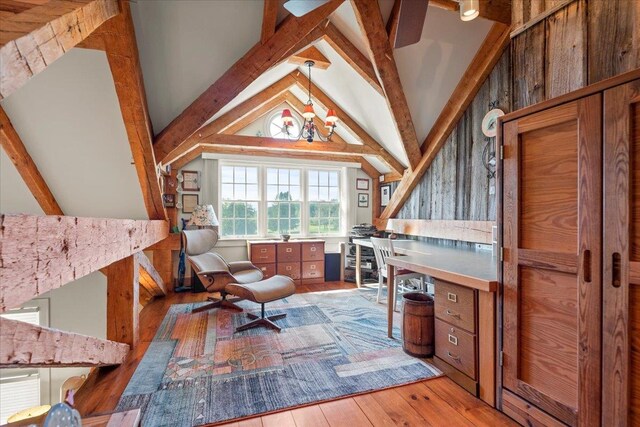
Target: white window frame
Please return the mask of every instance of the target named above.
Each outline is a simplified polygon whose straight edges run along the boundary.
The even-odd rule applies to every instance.
[[[282,110],[278,110],[269,116],[265,123],[264,127],[265,135],[273,138],[286,140],[288,139],[285,135],[281,136],[274,136],[271,131],[271,125],[273,121],[279,119],[282,114]],[[292,118],[297,127],[297,132],[290,128],[290,132],[299,133],[302,125],[298,118],[297,114],[291,106],[287,106],[292,112]]]
[[[300,183],[301,189],[301,233],[291,235],[299,238],[311,237],[315,238],[334,237],[343,237],[345,232],[345,225],[348,221],[347,214],[347,202],[344,196],[346,189],[344,185],[347,179],[345,167],[324,165],[314,166],[301,166],[291,163],[263,162],[254,162],[247,160],[242,161],[219,159],[217,189],[219,195],[218,200],[218,212],[222,212],[222,170],[223,166],[258,167],[258,191],[260,199],[258,213],[258,236],[221,236],[221,240],[255,239],[266,238],[277,238],[281,236],[267,233],[267,208],[268,204],[267,195],[267,168],[294,169],[302,171]],[[309,219],[308,176],[309,170],[328,171],[334,171],[338,173],[338,198],[340,202],[340,224],[339,231],[335,233],[309,234]]]

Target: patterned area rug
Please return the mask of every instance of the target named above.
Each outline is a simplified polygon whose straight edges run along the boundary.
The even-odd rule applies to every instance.
[[[286,312],[288,317],[276,322],[283,328],[281,334],[262,327],[234,334],[236,327],[249,321],[245,314],[228,310],[220,310],[191,314],[191,309],[201,304],[178,304],[171,307],[123,394],[117,409],[143,408],[142,426],[192,426],[232,419],[413,382],[442,374],[433,366],[402,352],[400,341],[386,338],[386,306],[375,303],[375,291],[364,289],[299,294],[267,305],[267,315]],[[257,315],[258,305],[244,300],[239,304]]]

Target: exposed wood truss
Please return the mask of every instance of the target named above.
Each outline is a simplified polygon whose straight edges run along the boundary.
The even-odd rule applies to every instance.
[[[208,137],[222,132],[230,126],[240,121],[246,116],[258,110],[286,91],[295,83],[295,79],[290,76],[285,76],[284,78],[273,84],[258,94],[250,98],[213,121],[199,129],[162,159],[162,163],[166,164],[172,162],[178,157],[182,155],[200,143],[206,142]]]
[[[277,21],[280,0],[264,0],[263,15],[262,23],[261,40],[261,44],[267,42],[270,37],[275,33]]]
[[[154,266],[148,258],[143,252],[139,252],[133,256],[140,267],[139,274],[139,283],[146,292],[152,297],[156,297],[165,296],[167,292],[166,290],[164,281]]]
[[[142,250],[168,236],[168,223],[164,221],[145,221],[71,217],[65,216],[0,215],[0,313],[12,308],[35,297],[100,269],[112,263]]]
[[[165,219],[166,215],[163,204],[152,143],[153,133],[149,117],[143,79],[139,61],[136,39],[128,1],[122,1],[120,6],[122,11],[117,17],[104,24],[89,40],[100,40],[105,50],[113,77],[123,119],[130,145],[147,212],[149,219]]]
[[[402,86],[389,41],[377,0],[352,0],[352,6],[361,29],[367,40],[372,59],[386,96],[387,103],[395,123],[402,143],[411,166],[414,170],[420,161],[420,147],[405,95]]]
[[[470,104],[476,94],[509,43],[509,26],[496,23],[492,27],[437,120],[422,145],[423,154],[418,166],[410,173],[406,174],[394,192],[389,203],[380,216],[379,226],[383,226],[387,219],[394,217],[400,210],[424,174],[466,109]]]
[[[421,1],[407,0],[395,0],[391,16],[388,21],[387,26],[387,31],[391,45],[395,49],[414,44],[420,41],[426,17],[427,9],[429,2],[428,0]]]
[[[332,0],[300,18],[288,16],[279,27],[275,34],[263,44],[257,45],[241,58],[177,117],[158,135],[154,148],[157,157],[162,159],[172,150],[179,145],[216,113],[233,99],[253,81],[273,65],[301,39],[309,33],[342,3],[342,0]]]
[[[379,93],[384,97],[384,92],[379,82],[373,66],[367,57],[357,49],[332,23],[328,23],[324,28],[323,39],[364,79]]]
[[[384,147],[374,139],[353,119],[341,108],[314,84],[311,83],[312,99],[325,110],[334,109],[340,120],[340,124],[344,126],[348,129],[365,145],[375,150],[375,154],[379,156],[395,171],[401,173],[404,169],[403,165],[396,159],[392,155],[388,153]],[[302,89],[306,91],[309,84],[309,79],[301,73],[294,71],[291,75],[295,78],[297,85]]]
[[[3,14],[0,26],[0,99],[5,98],[21,87],[33,76],[39,73],[92,33],[97,27],[118,14],[118,6],[116,0],[51,0],[46,3],[12,15]]]
[[[139,338],[139,269],[138,260],[133,254],[113,263],[106,268],[107,274],[107,339],[128,344],[133,350],[137,345]]]
[[[27,150],[18,134],[11,123],[3,108],[0,106],[0,143],[38,203],[46,215],[63,215],[63,212]]]
[[[318,69],[324,70],[328,69],[331,63],[315,46],[310,46],[302,51],[297,53],[293,55],[289,58],[288,62],[296,65],[303,66],[305,65],[305,62],[309,60],[314,61],[314,67]]]
[[[121,364],[124,360],[129,351],[129,345],[73,333],[61,331],[10,319],[0,317],[0,368],[17,367],[60,367],[79,366],[94,367]]]

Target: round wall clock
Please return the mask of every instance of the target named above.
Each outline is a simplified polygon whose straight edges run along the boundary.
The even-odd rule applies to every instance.
[[[490,137],[495,137],[497,133],[497,121],[498,117],[503,116],[505,113],[501,110],[496,108],[489,111],[484,117],[482,123],[482,131],[485,136]]]

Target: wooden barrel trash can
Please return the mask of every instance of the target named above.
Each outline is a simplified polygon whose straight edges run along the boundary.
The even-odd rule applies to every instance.
[[[434,298],[425,293],[419,292],[411,292],[403,294],[402,309],[402,335],[403,349],[407,354],[418,357],[429,357],[434,355]]]

